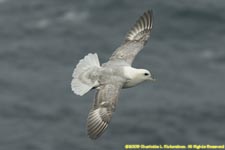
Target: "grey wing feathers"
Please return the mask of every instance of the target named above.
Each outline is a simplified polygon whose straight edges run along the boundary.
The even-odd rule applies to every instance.
[[[92,139],[96,139],[100,136],[101,136],[103,132],[104,132],[108,125],[112,115],[111,111],[110,113],[106,108],[100,108],[91,110],[88,116],[87,126],[88,136]]]
[[[109,61],[112,61],[117,60],[115,61],[121,60],[126,62],[131,65],[135,57],[142,48],[143,48],[147,41],[150,35],[150,33],[152,29],[153,16],[153,12],[151,11],[147,11],[137,20],[135,24],[127,34],[125,38],[125,40],[123,44],[118,48],[116,50],[111,56]]]
[[[106,85],[102,85],[98,90],[95,97],[94,103],[89,113],[87,121],[87,128],[88,136],[92,139],[96,139],[100,136],[101,136],[107,127],[112,117],[112,112],[115,111],[116,104],[118,99],[119,92],[121,88],[121,85],[117,84],[108,84]]]
[[[152,11],[148,11],[146,12],[139,18],[135,24],[127,34],[126,39],[125,37],[125,42],[132,41],[147,41],[148,37],[149,37],[149,33],[152,28]]]

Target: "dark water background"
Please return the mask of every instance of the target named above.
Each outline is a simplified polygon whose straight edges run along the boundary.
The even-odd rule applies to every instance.
[[[125,143],[146,144],[225,144],[225,138],[225,4],[224,0],[125,0],[26,0],[0,0],[0,129],[0,150],[116,150],[122,150]],[[150,41],[136,59],[134,67],[150,69],[157,82],[153,83],[145,83],[139,86],[122,91],[116,112],[108,129],[104,135],[96,141],[90,140],[86,135],[85,125],[88,112],[91,105],[94,93],[93,91],[82,97],[74,95],[71,91],[70,84],[72,71],[79,60],[90,52],[97,52],[101,62],[105,62],[113,52],[120,44],[125,34],[143,12],[148,9],[154,9],[154,23]]]

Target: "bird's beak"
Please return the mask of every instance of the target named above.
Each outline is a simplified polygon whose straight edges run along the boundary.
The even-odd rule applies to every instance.
[[[151,77],[149,77],[148,80],[152,81],[156,81],[157,80]]]

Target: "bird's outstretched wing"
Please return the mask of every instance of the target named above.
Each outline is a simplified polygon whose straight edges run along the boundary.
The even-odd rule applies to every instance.
[[[88,136],[92,139],[96,139],[100,136],[101,136],[107,127],[110,121],[112,116],[112,112],[115,111],[116,104],[118,100],[118,97],[122,84],[118,83],[114,82],[116,83],[103,85],[98,88],[95,97],[93,105],[89,113],[87,121],[87,128]]]
[[[146,11],[136,22],[129,32],[126,35],[124,43],[118,48],[116,50],[111,56],[109,61],[114,61],[123,60],[127,62],[127,63],[131,65],[135,57],[142,48],[143,48],[147,41],[150,35],[151,29],[152,29],[153,15],[152,11]]]

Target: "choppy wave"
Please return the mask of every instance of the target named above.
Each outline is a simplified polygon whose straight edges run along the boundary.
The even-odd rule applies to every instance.
[[[224,43],[225,31],[224,27],[225,17],[224,1],[220,0],[214,1],[209,0],[199,1],[164,1],[160,0],[150,1],[122,1],[118,0],[82,1],[22,0],[18,1],[8,0],[0,0],[0,26],[1,30],[0,61],[1,72],[0,77],[0,149],[9,150],[15,149],[19,150],[34,149],[99,149],[123,149],[124,145],[129,143],[152,144],[223,144],[225,139],[224,128],[224,111],[225,105],[224,100],[225,62]],[[76,64],[84,55],[90,52],[97,52],[101,62],[107,61],[108,58],[120,43],[124,36],[139,16],[147,9],[154,9],[154,24],[150,40],[144,49],[136,59],[133,66],[149,68],[158,82],[153,83],[146,83],[134,88],[123,90],[121,94],[118,106],[108,130],[100,139],[94,142],[87,138],[85,128],[86,118],[93,99],[94,91],[82,97],[75,96],[70,89],[71,74]]]

